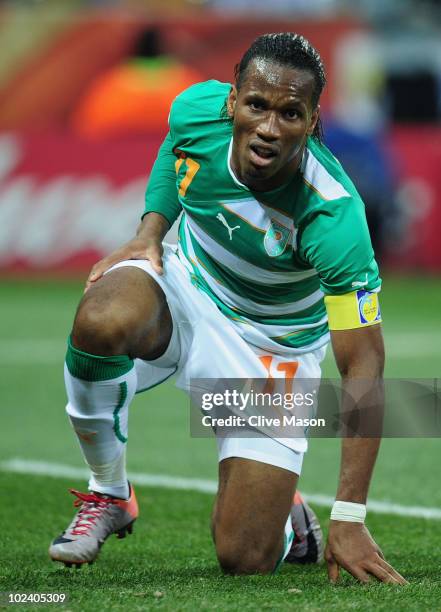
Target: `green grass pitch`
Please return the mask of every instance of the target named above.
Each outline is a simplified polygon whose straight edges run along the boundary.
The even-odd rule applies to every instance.
[[[133,535],[119,542],[114,536],[106,543],[96,564],[76,572],[50,562],[46,552],[50,540],[69,523],[73,509],[68,487],[84,488],[85,482],[0,471],[0,591],[68,592],[70,599],[65,608],[71,610],[113,609],[216,610],[297,610],[407,610],[440,609],[441,521],[368,513],[367,523],[387,557],[411,583],[403,589],[375,583],[366,587],[359,586],[346,574],[335,588],[327,583],[325,567],[301,568],[285,566],[277,576],[236,578],[222,576],[217,566],[208,528],[213,496],[204,493],[138,486],[141,513]],[[0,366],[1,428],[0,465],[14,458],[83,467],[82,460],[64,413],[65,398],[62,377],[65,340],[81,290],[80,282],[2,281],[0,285]],[[131,409],[128,454],[129,470],[150,474],[215,479],[217,463],[214,440],[190,438],[187,399],[170,382],[136,398]],[[386,278],[381,298],[388,358],[386,376],[405,378],[433,378],[441,376],[440,281],[435,278]],[[438,469],[441,446],[440,439],[414,439],[410,440],[384,440],[371,489],[371,498],[404,506],[441,507]],[[338,440],[313,440],[305,462],[300,488],[308,493],[334,495],[339,461]],[[330,353],[323,366],[325,377],[337,375]],[[316,510],[326,530],[329,509],[320,507]]]

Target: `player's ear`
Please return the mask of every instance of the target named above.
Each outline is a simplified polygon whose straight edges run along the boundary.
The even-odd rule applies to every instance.
[[[237,89],[235,85],[233,85],[230,91],[229,95],[227,99],[227,111],[230,118],[233,118],[237,97]]]
[[[313,111],[311,115],[310,122],[308,127],[307,132],[308,135],[312,135],[316,126],[317,122],[319,118],[320,108],[319,104]]]

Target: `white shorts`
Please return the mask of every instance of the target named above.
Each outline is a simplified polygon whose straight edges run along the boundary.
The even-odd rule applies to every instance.
[[[150,361],[135,359],[135,365],[138,377],[138,392],[144,391],[164,381],[176,373],[176,386],[190,394],[190,380],[201,379],[266,379],[269,373],[275,380],[285,376],[286,367],[278,369],[278,365],[286,362],[292,355],[292,360],[298,364],[295,377],[318,380],[321,374],[320,363],[325,356],[326,346],[311,352],[298,354],[293,350],[291,354],[283,346],[283,354],[277,354],[250,344],[244,340],[235,324],[222,313],[208,296],[193,285],[187,270],[180,261],[175,249],[165,244],[163,260],[164,275],[158,275],[147,260],[129,260],[118,263],[111,270],[127,266],[140,268],[155,279],[164,291],[173,321],[172,338],[166,351],[160,358]],[[300,474],[303,456],[307,448],[306,438],[272,438],[264,434],[249,438],[240,437],[237,433],[224,437],[217,437],[220,461],[229,457],[241,457],[263,462]]]

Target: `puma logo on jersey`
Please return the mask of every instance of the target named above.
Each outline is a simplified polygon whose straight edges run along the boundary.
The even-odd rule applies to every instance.
[[[233,231],[240,228],[240,225],[235,225],[237,226],[231,227],[229,226],[227,221],[222,213],[217,213],[216,218],[226,227],[229,234],[229,237],[231,241],[232,239],[232,235]]]
[[[367,272],[365,278],[367,280],[363,281],[355,281],[351,283],[352,287],[362,287],[367,285],[368,283],[368,274]]]

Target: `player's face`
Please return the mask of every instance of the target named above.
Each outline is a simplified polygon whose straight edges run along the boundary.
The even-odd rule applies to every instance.
[[[244,79],[238,91],[233,85],[227,104],[228,113],[233,119],[232,167],[239,179],[250,188],[257,191],[267,191],[275,188],[288,181],[299,166],[307,137],[313,133],[318,117],[319,108],[313,108],[312,101],[314,78],[310,71],[283,66],[268,60],[257,58],[248,65]]]

